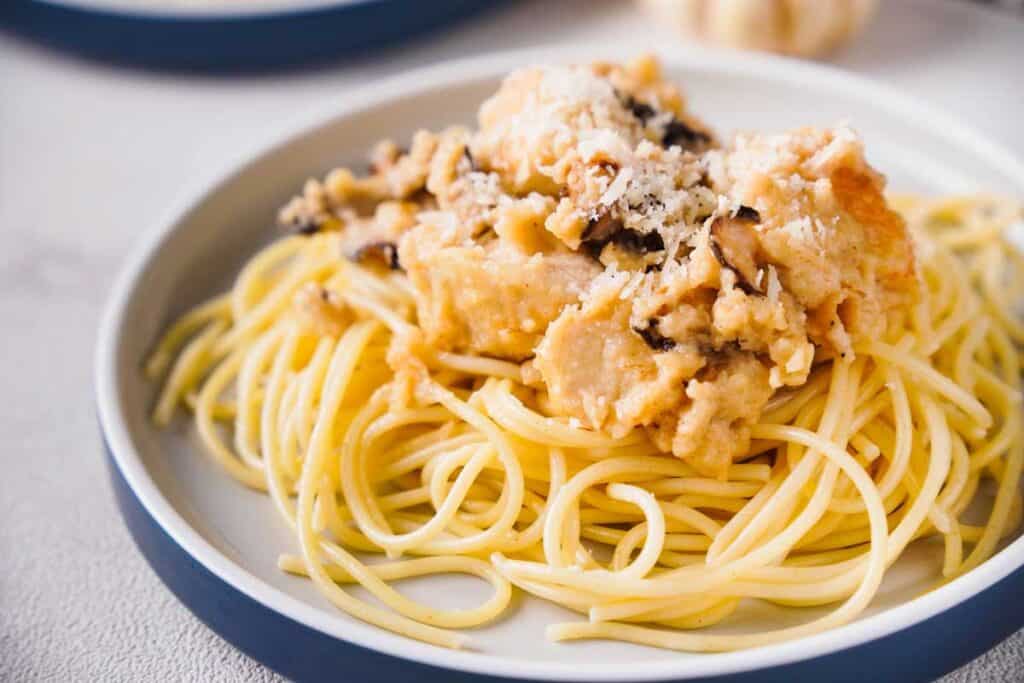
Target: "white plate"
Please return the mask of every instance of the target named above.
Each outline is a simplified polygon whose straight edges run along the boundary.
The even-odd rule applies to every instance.
[[[600,641],[553,645],[543,638],[546,624],[580,617],[538,600],[524,599],[499,623],[472,632],[473,651],[452,652],[412,641],[363,624],[331,608],[306,580],[281,574],[274,564],[279,552],[296,550],[294,539],[265,496],[243,489],[203,456],[186,419],[164,432],[156,431],[146,418],[155,393],[138,369],[161,330],[182,311],[227,285],[243,261],[274,235],[274,210],[309,178],[338,165],[361,166],[371,143],[385,136],[405,141],[417,129],[472,122],[476,108],[510,69],[532,63],[582,61],[593,57],[626,58],[631,55],[576,48],[544,52],[520,52],[447,64],[346,93],[316,125],[298,131],[212,183],[206,183],[151,231],[118,281],[102,327],[98,351],[97,378],[100,418],[117,469],[141,507],[172,541],[224,584],[225,593],[239,591],[263,608],[329,636],[402,658],[480,674],[561,680],[679,680],[760,670],[814,660],[906,630],[967,601],[1011,575],[1024,564],[1024,540],[1016,540],[977,570],[926,596],[942,560],[940,547],[919,542],[891,569],[873,606],[854,624],[794,642],[738,653],[693,655]],[[784,59],[672,47],[660,51],[668,75],[683,86],[693,109],[723,133],[738,129],[780,130],[801,125],[830,125],[847,119],[863,134],[870,162],[888,175],[893,190],[940,193],[982,190],[1024,196],[1024,167],[1008,154],[953,120],[891,90],[837,71]],[[436,605],[469,605],[487,595],[488,586],[467,578],[432,578],[408,582],[401,589]],[[965,660],[1024,622],[1024,615],[992,615],[1000,633],[978,632],[977,642],[958,645],[955,653],[936,654],[945,669]],[[776,628],[812,618],[817,613],[752,605],[736,630]],[[873,671],[888,672],[885,662],[872,662]]]

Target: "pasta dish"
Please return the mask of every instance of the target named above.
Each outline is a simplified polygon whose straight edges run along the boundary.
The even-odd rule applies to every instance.
[[[848,125],[722,137],[689,111],[681,90],[663,78],[655,59],[643,56],[630,63],[526,68],[511,74],[479,110],[476,127],[417,132],[405,149],[387,140],[375,145],[366,174],[340,168],[307,183],[279,214],[285,234],[251,258],[228,291],[190,310],[168,329],[144,369],[161,387],[153,417],[162,426],[186,407],[207,453],[241,484],[264,491],[294,532],[295,547],[278,558],[281,570],[310,578],[327,600],[359,620],[442,647],[463,647],[468,629],[503,617],[515,588],[582,615],[547,630],[554,640],[611,639],[686,651],[731,651],[799,637],[850,622],[869,605],[888,569],[914,540],[928,543],[941,558],[941,583],[983,563],[1021,523],[1021,323],[1013,296],[1024,291],[1022,259],[1007,237],[1022,212],[1014,202],[992,196],[887,197],[884,177],[867,163],[860,137]],[[392,585],[407,577],[467,573],[492,584],[493,596],[471,609],[439,609],[410,600]],[[743,623],[742,602],[749,599],[832,609],[799,625],[765,632],[722,632],[715,623]],[[347,589],[355,583],[377,599],[367,603]]]

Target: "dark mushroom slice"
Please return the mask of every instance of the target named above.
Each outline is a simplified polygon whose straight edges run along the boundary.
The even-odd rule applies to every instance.
[[[674,117],[665,127],[662,137],[662,145],[667,148],[679,144],[684,150],[698,151],[711,144],[711,137],[705,132],[696,129]]]
[[[624,228],[621,220],[610,217],[606,214],[589,225],[582,236],[581,247],[591,256],[597,260],[607,244],[613,244],[631,253],[641,255],[664,250],[665,246],[662,236],[657,231],[643,232],[629,228]]]
[[[741,205],[735,214],[735,218],[743,220],[751,221],[755,223],[761,223],[761,218],[759,212],[753,208],[745,205]]]
[[[498,239],[498,236],[494,229],[493,225],[481,222],[477,227],[475,232],[472,233],[471,237],[477,244],[483,244]]]
[[[710,228],[710,245],[713,253],[721,265],[735,271],[738,277],[738,286],[748,294],[764,294],[761,284],[762,277],[755,259],[759,249],[759,242],[753,220],[742,216],[738,212],[736,216],[721,216],[712,221]]]
[[[676,341],[661,334],[658,330],[658,321],[654,317],[647,320],[647,327],[632,327],[631,329],[642,338],[651,350],[662,352],[672,350],[676,345]]]
[[[662,134],[662,145],[667,148],[677,144],[691,151],[699,151],[712,143],[711,136],[704,132],[693,127],[676,117],[672,118],[666,125]],[[642,126],[646,126],[650,120],[657,116],[660,112],[651,105],[635,98],[631,95],[623,95],[617,92],[620,100],[624,107],[629,110]]]
[[[479,170],[476,163],[475,159],[468,144],[463,147],[463,154],[464,158],[468,161],[470,170],[475,172]]]
[[[645,126],[647,121],[655,116],[657,112],[650,104],[640,101],[631,96],[627,96],[622,100],[624,106]]]
[[[605,241],[587,241],[581,242],[581,249],[594,260],[600,260],[600,256],[608,242],[607,240]]]
[[[708,359],[708,363],[721,362],[726,360],[731,356],[742,351],[742,346],[738,340],[729,340],[716,345],[709,341],[702,341],[698,343],[697,347],[700,354]]]
[[[290,226],[296,234],[308,236],[317,233],[321,227],[319,223],[311,219],[308,219],[295,222]]]
[[[393,242],[385,241],[376,241],[365,244],[352,253],[351,260],[360,263],[376,263],[392,270],[403,270],[399,261],[397,245]]]
[[[612,236],[623,228],[623,222],[606,209],[602,211],[596,211],[592,214],[587,226],[581,236],[581,240],[585,242],[607,242]]]
[[[308,236],[321,232],[338,230],[342,228],[343,220],[325,212],[318,212],[314,213],[302,211],[286,220],[279,220],[279,225],[284,229],[299,235]]]
[[[610,241],[630,251],[641,254],[645,254],[664,250],[665,246],[662,236],[656,231],[646,233],[631,229],[624,228],[612,236]]]
[[[623,222],[605,208],[603,211],[593,213],[587,226],[581,236],[581,248],[595,260],[600,256],[601,252],[615,234],[623,229]]]

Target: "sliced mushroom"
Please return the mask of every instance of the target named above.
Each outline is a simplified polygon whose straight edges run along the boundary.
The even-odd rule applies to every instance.
[[[331,215],[322,215],[313,216],[300,214],[282,224],[285,228],[290,230],[297,234],[307,236],[326,231],[335,231],[341,229],[343,224],[341,220]]]
[[[700,353],[706,360],[706,364],[702,371],[705,379],[709,372],[713,373],[737,354],[742,352],[742,347],[739,341],[735,340],[730,340],[716,346],[710,342],[702,342],[698,344],[698,349]]]
[[[644,102],[637,100],[631,96],[626,96],[623,100],[623,105],[645,126],[647,121],[655,116],[657,112],[652,106]]]
[[[745,205],[741,205],[735,214],[736,218],[749,221],[756,223],[761,223],[761,218],[759,212],[753,208]]]
[[[639,335],[652,350],[662,352],[671,350],[676,346],[676,342],[672,339],[661,334],[658,329],[658,323],[657,319],[652,318],[647,320],[647,327],[633,327],[632,330]]]
[[[312,220],[304,220],[294,224],[293,229],[296,234],[308,236],[317,233],[320,229],[320,225],[316,222]]]
[[[618,220],[605,220],[592,231],[585,232],[583,237],[582,248],[595,259],[599,258],[605,247],[609,244],[613,244],[633,254],[641,255],[664,250],[664,240],[657,231],[644,232],[622,227],[622,222]]]
[[[468,162],[470,170],[475,172],[479,170],[477,166],[476,161],[471,152],[469,145],[465,145],[463,149],[463,155],[466,161]]]
[[[662,138],[662,145],[667,148],[677,144],[686,150],[699,151],[711,143],[711,137],[702,131],[697,130],[677,118],[673,118],[666,126]]]
[[[711,223],[711,248],[716,258],[722,266],[727,267],[736,272],[741,289],[749,294],[755,293],[764,294],[761,284],[763,278],[756,261],[759,243],[755,227],[755,220],[749,216],[758,214],[752,209],[744,212],[742,208],[734,217],[720,216]]]
[[[393,242],[385,241],[376,241],[365,244],[352,253],[351,260],[360,263],[376,263],[392,270],[403,270],[399,261],[397,245]]]
[[[581,236],[581,246],[592,258],[597,259],[604,248],[616,233],[623,229],[623,222],[605,208],[603,211],[592,214],[590,221]]]
[[[691,126],[678,118],[673,117],[666,125],[662,134],[662,145],[667,148],[676,145],[691,151],[700,151],[711,143],[711,137],[706,133]],[[644,127],[650,120],[658,116],[659,111],[649,104],[637,99],[631,95],[627,95],[617,92],[620,101]]]
[[[594,212],[587,226],[581,236],[582,241],[587,242],[602,242],[606,243],[612,236],[623,228],[622,220],[614,216],[606,209],[599,212]]]
[[[613,236],[611,241],[627,250],[640,254],[661,251],[665,248],[664,241],[661,235],[655,231],[645,233],[631,229],[622,229]]]

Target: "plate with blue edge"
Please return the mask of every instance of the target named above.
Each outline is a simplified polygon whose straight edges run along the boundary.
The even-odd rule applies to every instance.
[[[445,28],[508,0],[8,0],[0,4],[0,19],[5,26],[45,44],[97,59],[158,68],[237,71],[286,67],[367,52]]]
[[[1018,597],[1024,592],[1024,539],[1016,536],[980,567],[936,589],[942,549],[916,542],[893,566],[869,610],[850,624],[802,639],[741,652],[706,654],[680,653],[615,642],[551,643],[544,636],[545,626],[580,616],[524,596],[499,622],[468,632],[472,647],[456,652],[414,641],[359,622],[331,607],[307,580],[281,573],[275,564],[279,552],[295,552],[293,535],[264,495],[239,486],[204,455],[189,420],[182,418],[162,432],[147,419],[156,389],[141,374],[143,360],[164,328],[181,312],[228,286],[241,264],[276,234],[270,226],[277,208],[309,177],[322,176],[329,168],[361,164],[372,141],[388,137],[402,142],[420,128],[439,129],[454,123],[471,124],[477,108],[509,71],[527,64],[629,59],[637,50],[572,46],[485,56],[436,66],[371,83],[323,105],[325,109],[278,140],[263,141],[242,159],[229,159],[153,225],[132,255],[111,294],[97,346],[96,384],[99,421],[106,444],[111,482],[122,514],[142,554],[179,600],[221,636],[256,659],[294,680],[431,681],[543,680],[548,681],[706,681],[722,683],[823,680],[833,683],[927,683],[977,656],[1024,625]],[[1024,197],[1024,165],[1011,154],[949,116],[891,89],[838,70],[774,57],[656,45],[668,77],[683,87],[695,112],[724,132],[745,129],[775,130],[847,120],[863,135],[871,163],[886,173],[893,191],[939,194],[985,190]],[[444,576],[403,582],[401,589],[413,599],[452,608],[477,604],[490,589],[470,578]],[[819,613],[764,605],[745,610],[743,622],[724,626],[735,631],[778,629],[811,619]]]

